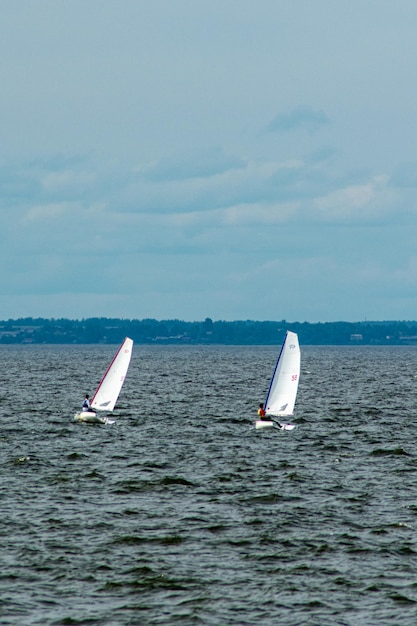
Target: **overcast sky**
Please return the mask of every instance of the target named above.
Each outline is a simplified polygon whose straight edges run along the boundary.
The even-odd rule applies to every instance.
[[[417,0],[107,0],[0,0],[0,263],[0,319],[23,317],[74,318],[99,317],[236,320],[339,321],[417,319]]]

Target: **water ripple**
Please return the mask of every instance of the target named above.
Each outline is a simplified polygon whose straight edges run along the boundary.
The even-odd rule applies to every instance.
[[[119,626],[135,624],[164,624],[325,626],[414,626],[417,597],[415,570],[417,559],[417,460],[414,448],[415,435],[417,351],[414,347],[372,348],[302,347],[303,366],[293,432],[250,430],[258,402],[264,398],[277,353],[274,347],[136,347],[112,426],[74,424],[72,416],[86,392],[92,392],[113,353],[112,346],[2,346],[3,382],[0,398],[2,423],[0,457],[2,624]]]

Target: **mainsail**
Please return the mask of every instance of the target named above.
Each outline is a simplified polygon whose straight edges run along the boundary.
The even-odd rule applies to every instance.
[[[133,340],[127,337],[119,349],[108,368],[93,397],[91,403],[92,408],[101,411],[113,411],[125,379],[132,355]]]
[[[279,416],[285,416],[293,414],[297,394],[300,371],[300,350],[297,334],[288,330],[279,355],[267,395],[265,403],[265,407],[266,415]]]

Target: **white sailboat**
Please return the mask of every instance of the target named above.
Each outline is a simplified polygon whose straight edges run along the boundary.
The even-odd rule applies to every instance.
[[[84,410],[76,414],[74,418],[79,421],[94,423],[114,423],[114,421],[100,415],[100,411],[113,411],[115,405],[126,377],[131,358],[133,345],[133,340],[127,337],[126,338],[115,355],[92,398],[90,407],[95,411],[88,410]]]
[[[300,372],[300,351],[298,337],[296,333],[287,331],[275,368],[264,405],[266,414],[266,418],[255,420],[255,428],[258,429],[272,427],[278,427],[284,430],[292,430],[296,426],[292,424],[282,424],[272,419],[268,420],[267,417],[287,417],[293,414],[297,394]]]

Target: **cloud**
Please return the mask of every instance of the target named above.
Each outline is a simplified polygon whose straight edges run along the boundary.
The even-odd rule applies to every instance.
[[[23,222],[30,222],[49,221],[55,220],[67,212],[71,212],[74,208],[72,204],[63,202],[61,203],[54,203],[43,205],[35,205],[29,208],[23,219]]]
[[[394,191],[388,187],[389,178],[386,176],[376,176],[363,184],[349,185],[343,188],[335,190],[314,200],[314,206],[317,211],[317,216],[327,221],[342,221],[369,222],[371,219],[375,224],[390,215],[395,207],[394,201],[397,196]]]
[[[185,169],[181,178],[156,180],[142,177],[134,174],[118,188],[107,199],[119,205],[125,212],[140,213],[159,213],[163,214],[204,212],[246,205],[271,205],[284,204],[288,201],[294,202],[297,188],[303,175],[304,163],[296,158],[284,162],[259,160],[257,161],[231,157],[234,166],[196,178]],[[158,163],[154,166],[158,170]]]
[[[286,132],[298,130],[305,130],[310,133],[314,133],[324,126],[330,124],[330,119],[324,111],[314,109],[309,106],[298,106],[289,112],[276,115],[266,127],[266,132]]]
[[[222,213],[221,222],[225,225],[233,227],[237,225],[243,225],[248,226],[252,225],[261,226],[259,225],[267,226],[281,224],[286,222],[296,214],[298,206],[296,203],[268,204],[262,204],[248,204],[238,205],[225,209]]]
[[[61,171],[46,172],[41,178],[41,184],[44,190],[49,193],[66,192],[74,193],[77,189],[79,191],[91,187],[94,183],[96,179],[94,172],[77,172],[73,170],[66,169]]]
[[[241,168],[244,164],[244,160],[238,157],[226,154],[222,148],[218,146],[213,147],[187,154],[176,154],[169,157],[165,157],[148,166],[137,168],[137,172],[146,180],[157,182],[191,179],[199,178],[204,179],[213,176],[222,174],[228,170]]]

